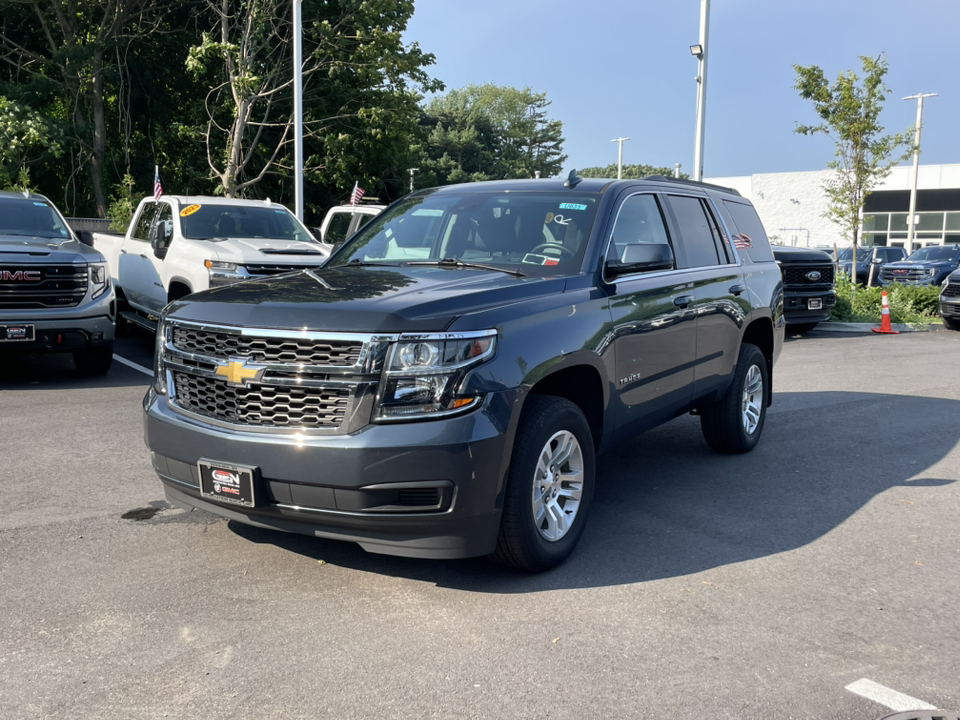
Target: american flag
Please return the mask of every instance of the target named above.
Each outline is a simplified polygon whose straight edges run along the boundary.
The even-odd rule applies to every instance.
[[[752,248],[752,239],[748,235],[741,233],[741,234],[733,236],[734,240],[734,244],[736,248],[741,249],[748,248]]]
[[[154,194],[155,200],[159,200],[159,198],[163,195],[163,191],[160,179],[159,173],[158,166],[155,166]]]
[[[359,203],[365,193],[364,189],[359,187],[358,182],[355,182],[355,186],[351,195],[350,204],[355,205]]]

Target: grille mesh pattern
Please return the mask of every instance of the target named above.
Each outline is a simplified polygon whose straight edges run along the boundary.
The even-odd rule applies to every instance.
[[[942,295],[945,297],[960,297],[960,283],[952,283],[943,288]]]
[[[901,268],[892,269],[885,267],[882,270],[882,279],[886,282],[916,282],[930,277],[923,268],[911,268],[907,269]]]
[[[256,338],[176,326],[173,331],[173,346],[182,351],[218,358],[244,357],[258,363],[297,364],[339,367],[348,367],[357,363],[363,343],[353,342],[335,342],[305,339],[273,338]]]
[[[62,265],[14,265],[2,264],[0,270],[0,290],[0,308],[15,309],[32,309],[76,306],[83,300],[87,289],[87,270],[86,266]],[[39,279],[23,280],[24,273],[31,273],[28,277],[33,278],[39,275]]]
[[[827,265],[813,265],[801,267],[786,267],[783,269],[784,281],[786,285],[798,285],[802,286],[832,284],[834,281],[834,269],[831,263]],[[812,271],[816,271],[820,272],[821,276],[818,280],[812,280],[806,277],[807,273]]]
[[[328,389],[258,385],[238,387],[230,386],[222,380],[179,373],[174,373],[177,403],[184,409],[230,423],[266,427],[310,428],[337,429],[342,424],[349,402],[349,391],[344,389]]]

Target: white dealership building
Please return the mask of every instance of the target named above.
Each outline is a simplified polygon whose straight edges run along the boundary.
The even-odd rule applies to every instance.
[[[834,171],[824,170],[807,172],[754,174],[749,176],[704,178],[708,182],[735,189],[753,202],[771,239],[785,245],[812,246],[845,246],[851,243],[837,225],[824,216],[828,202],[822,186]],[[960,243],[960,164],[944,165],[921,165],[918,172],[915,234],[913,248],[946,243]],[[862,245],[906,246],[910,195],[913,179],[913,165],[893,168],[885,180],[867,197],[862,225]]]

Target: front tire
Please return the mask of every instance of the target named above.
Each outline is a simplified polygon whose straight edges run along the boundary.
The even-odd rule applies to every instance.
[[[702,434],[709,446],[717,452],[729,454],[745,453],[753,448],[759,440],[764,426],[767,404],[769,376],[766,360],[759,347],[744,343],[741,348],[732,383],[722,398],[702,408],[700,412]]]
[[[73,358],[76,369],[81,375],[90,376],[101,376],[107,374],[112,364],[113,358],[114,345],[112,341],[107,344],[91,347],[84,350],[73,352]]]
[[[492,556],[496,561],[531,572],[540,572],[559,565],[571,554],[583,533],[593,493],[595,478],[595,451],[590,427],[578,406],[563,398],[534,395],[527,400],[517,433],[508,475],[497,547]]]
[[[956,331],[960,331],[960,321],[956,320],[950,318],[942,317],[942,321],[945,328]]]

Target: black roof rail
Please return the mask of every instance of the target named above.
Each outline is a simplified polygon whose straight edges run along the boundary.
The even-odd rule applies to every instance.
[[[671,177],[659,175],[653,175],[643,178],[644,180],[663,181],[700,187],[714,189],[730,193],[739,196],[743,196],[736,189],[708,183],[688,179]]]

